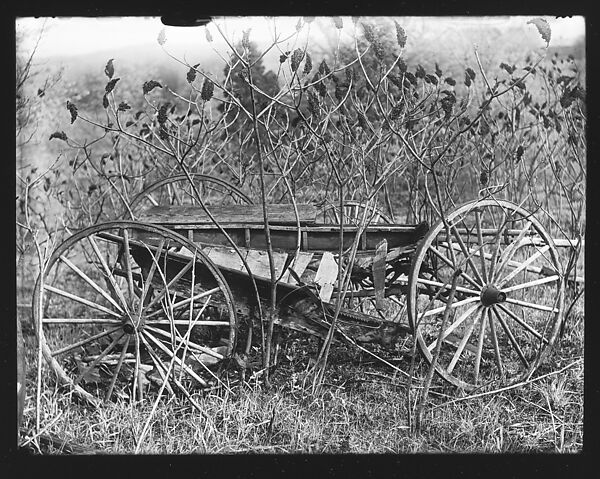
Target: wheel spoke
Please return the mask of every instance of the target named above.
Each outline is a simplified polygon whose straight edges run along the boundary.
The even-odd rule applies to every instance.
[[[477,319],[475,318],[469,325],[459,344],[447,369],[447,373],[451,374],[455,367],[469,339],[474,329]]]
[[[489,307],[487,310],[488,316],[488,320],[490,328],[491,337],[495,355],[496,362],[500,376],[504,378],[504,374],[502,361],[498,342],[495,324],[492,317],[492,313]]]
[[[89,343],[106,336],[113,333],[121,327],[116,327],[111,329],[95,335],[60,349],[56,351],[52,352],[52,356],[56,357],[77,348]]]
[[[140,335],[140,338],[144,345],[150,357],[154,364],[157,371],[161,377],[162,383],[166,383],[166,387],[169,392],[172,396],[176,396],[172,388],[166,375],[169,373],[169,367],[165,366],[158,356],[154,349],[148,342],[145,338],[144,335]]]
[[[120,305],[105,291],[90,278],[67,258],[63,254],[58,258],[77,274],[96,291],[102,295],[106,299],[122,314],[124,314],[124,312]]]
[[[480,247],[481,254],[479,255],[481,264],[481,274],[484,282],[488,282],[488,278],[486,270],[483,245],[484,246],[481,228],[481,224],[480,211],[477,207],[474,212],[475,212],[478,242]],[[483,324],[485,322],[484,317],[482,320]]]
[[[146,328],[142,333],[162,350],[166,354],[173,360],[181,367],[185,369],[188,374],[197,381],[205,388],[208,384],[199,376],[188,366],[183,363],[178,357],[156,338],[149,333]],[[173,378],[175,381],[177,379]]]
[[[431,251],[451,268],[455,268],[455,266],[450,259],[449,259],[435,247],[432,244],[429,248],[430,252]],[[483,286],[473,279],[473,278],[463,271],[462,270],[460,276],[470,283],[473,287],[477,288],[481,288]]]
[[[159,244],[153,257],[153,260],[149,271],[145,280],[141,298],[140,303],[143,305],[147,294],[152,282],[157,266],[159,266],[158,261],[163,249],[166,239],[162,238]],[[147,250],[151,253],[150,249],[145,245]],[[140,309],[140,317],[141,315],[142,309]]]
[[[450,334],[472,314],[476,310],[480,308],[480,305],[474,305],[469,308],[453,323],[445,330],[441,340],[443,340]],[[429,351],[433,351],[437,343],[437,338],[431,344],[427,346]]]
[[[457,240],[458,245],[464,256],[467,263],[471,268],[479,284],[484,286],[485,282],[472,260],[473,252],[469,251],[463,241],[454,223],[451,227],[454,236]],[[448,248],[454,248],[454,242],[448,241],[446,244]],[[460,267],[460,264],[455,266]]]
[[[98,310],[115,317],[120,319],[121,315],[120,314],[105,307],[86,299],[60,289],[54,287],[49,285],[44,285],[44,289],[59,295],[80,303],[88,306],[94,309]]]
[[[519,300],[513,298],[507,297],[505,301],[509,303],[525,307],[542,311],[552,312],[556,313],[560,311],[556,308],[548,307],[549,306],[540,305]]]
[[[153,206],[159,206],[159,204],[154,198],[151,194],[147,193],[149,194],[145,194],[145,197],[151,202]]]
[[[480,329],[475,359],[474,374],[474,381],[477,385],[479,378],[481,358],[482,356],[483,344],[485,335],[486,317],[486,310],[482,308],[481,314],[480,325]]]
[[[503,208],[503,214],[501,222],[499,227],[496,227],[497,230],[494,241],[494,246],[490,261],[489,272],[489,278],[490,282],[493,282],[495,277],[495,270],[496,262],[500,248],[501,238],[503,232],[508,220],[508,216],[505,210]],[[493,220],[493,215],[490,213],[491,216]],[[486,256],[484,251],[484,257]]]
[[[91,364],[80,373],[74,381],[74,385],[78,385],[82,378],[86,375],[108,354],[112,351],[117,344],[120,339],[122,338],[125,333],[121,332],[109,345],[100,355],[93,360]]]
[[[428,280],[424,278],[418,278],[418,283],[434,286],[438,286],[440,288],[450,290],[450,286],[438,281]],[[456,291],[463,292],[475,296],[479,296],[480,292],[470,289],[462,287],[457,286]]]
[[[498,276],[499,276],[504,268],[512,258],[516,252],[522,240],[525,236],[529,230],[532,225],[532,221],[527,221],[526,225],[520,232],[515,239],[503,252],[500,257],[499,263],[497,268],[497,272]]]
[[[202,346],[191,341],[185,341],[178,333],[175,338],[181,344],[187,344],[191,348],[207,354],[222,361],[225,357],[219,353],[212,350],[212,349]],[[146,326],[146,329],[169,339],[173,339],[172,338],[171,334],[159,329],[150,326]],[[179,332],[175,329],[176,333]]]
[[[500,288],[518,274],[528,266],[539,257],[551,248],[547,245],[534,253],[530,258],[529,258],[523,262],[516,268],[510,273],[498,282],[498,287]]]
[[[160,292],[145,306],[145,310],[149,309],[155,305],[172,289],[173,285],[177,283],[181,279],[193,265],[194,261],[191,261],[186,264]]]
[[[116,381],[121,369],[129,344],[130,340],[130,336],[127,336],[126,340],[123,346],[118,362],[116,366],[108,389],[105,395],[104,401],[106,402],[110,400]]]
[[[554,282],[560,279],[560,275],[554,275],[524,283],[515,285],[508,288],[501,290],[506,293],[528,288],[535,286],[537,286],[551,282]]]
[[[133,305],[135,295],[134,294],[134,287],[132,270],[131,263],[131,255],[129,241],[129,233],[127,228],[122,229],[122,235],[124,251],[124,265],[126,273],[130,302],[131,300]]]
[[[171,320],[167,319],[162,319],[158,320],[150,320],[145,323],[147,325],[151,325],[155,326],[160,325],[177,325],[186,326],[190,324],[189,319],[175,319]],[[226,327],[231,326],[230,322],[224,321],[199,320],[194,322],[194,326],[203,326],[222,327]]]
[[[82,325],[87,324],[110,325],[119,325],[123,323],[120,319],[100,318],[45,318],[41,320],[43,324],[67,324]]]
[[[520,318],[513,312],[501,304],[496,305],[516,322],[528,331],[539,340],[547,344],[548,344],[548,340],[541,334],[536,330]]]
[[[501,316],[498,312],[496,308],[492,306],[492,310],[496,316],[501,325],[518,355],[520,359],[523,363],[526,368],[529,368],[529,364],[515,338],[511,330],[508,325]]]
[[[87,238],[103,268],[106,274],[109,283],[112,288],[115,295],[121,302],[125,311],[128,311],[128,306],[124,296],[104,258],[101,253],[99,248],[92,235],[87,237]]]
[[[448,307],[452,308],[455,308],[463,305],[472,303],[480,300],[480,297],[471,297],[460,301],[454,302]],[[444,306],[432,309],[427,311],[423,313],[420,317],[421,318],[434,315],[444,311],[447,307],[445,304]]]
[[[190,298],[185,299],[173,304],[170,309],[173,310],[181,308],[197,300],[213,294],[221,290],[217,287],[210,290],[204,291]],[[147,315],[148,320],[149,319],[158,315],[162,313],[161,309]],[[210,297],[209,300],[203,304],[208,304]]]

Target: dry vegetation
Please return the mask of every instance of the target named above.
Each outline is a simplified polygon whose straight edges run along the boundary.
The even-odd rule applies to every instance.
[[[39,375],[37,342],[27,306],[33,292],[34,275],[54,245],[78,228],[127,214],[126,204],[151,181],[178,173],[204,173],[222,177],[259,202],[338,202],[340,197],[374,203],[403,222],[433,221],[456,203],[486,195],[510,199],[538,212],[554,238],[582,239],[585,231],[585,60],[551,54],[541,47],[510,63],[483,66],[477,53],[468,66],[402,59],[406,33],[400,26],[361,18],[356,24],[356,43],[347,47],[337,42],[340,18],[331,24],[334,52],[310,59],[311,44],[273,43],[282,55],[278,73],[266,72],[247,34],[234,46],[224,72],[209,72],[180,58],[172,58],[188,70],[185,84],[178,89],[145,76],[143,89],[117,65],[106,64],[106,79],[96,79],[99,88],[67,105],[73,127],[53,132],[50,144],[64,141],[68,149],[47,169],[30,166],[18,172],[21,195],[17,205],[18,227],[18,318],[24,326],[27,373],[27,392],[20,444],[35,453],[249,453],[580,452],[583,446],[584,304],[583,284],[570,284],[566,305],[568,314],[553,353],[532,377],[517,386],[470,394],[434,378],[419,419],[415,422],[428,365],[417,356],[410,388],[404,377],[363,351],[343,345],[321,345],[313,339],[290,333],[278,354],[277,365],[269,351],[272,331],[263,332],[268,352],[261,351],[257,329],[252,356],[270,375],[249,371],[243,381],[237,375],[228,376],[227,387],[196,393],[201,415],[184,397],[133,405],[120,399],[93,410],[59,385],[45,362]],[[583,244],[560,250],[569,278],[583,275]],[[396,357],[377,352],[404,372],[411,368],[411,337]],[[311,19],[304,18],[298,30],[310,28]],[[168,39],[159,36],[159,41],[168,53]]]

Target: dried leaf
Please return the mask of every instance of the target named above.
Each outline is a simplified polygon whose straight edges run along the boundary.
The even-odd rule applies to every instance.
[[[144,82],[143,87],[143,94],[145,95],[152,91],[153,89],[157,87],[162,88],[162,86],[159,82],[154,80],[152,80]]]
[[[131,107],[125,102],[120,102],[119,106],[118,107],[118,111],[125,111],[131,109]]]
[[[404,48],[406,43],[407,37],[405,30],[401,27],[397,21],[394,21],[395,26],[396,30],[397,42],[400,48]]]
[[[109,59],[105,67],[104,71],[106,75],[111,80],[114,74],[114,70],[113,61],[115,59]]]
[[[312,60],[310,55],[307,51],[306,55],[304,67],[303,72],[305,74],[309,74],[312,69]]]
[[[78,115],[77,108],[74,104],[69,101],[67,101],[66,107],[69,112],[70,112],[71,116],[71,125],[75,121]]]
[[[486,170],[482,170],[480,176],[480,185],[483,187],[485,187],[488,183],[489,178],[488,173]]]
[[[165,28],[163,28],[159,33],[158,37],[157,38],[158,43],[162,46],[163,45],[166,43],[166,35]]]
[[[300,63],[304,57],[304,52],[302,49],[298,48],[293,52],[291,60],[291,71],[296,72],[298,68]]]
[[[55,138],[62,140],[66,142],[68,138],[65,132],[63,131],[56,131],[50,135],[49,140],[51,140]]]
[[[110,93],[114,88],[116,84],[120,79],[121,78],[114,78],[109,81],[105,87],[105,89],[106,93]]]
[[[330,69],[327,64],[325,60],[322,60],[322,61],[319,67],[319,73],[323,74],[328,75],[331,73]]]
[[[214,84],[211,80],[207,79],[206,78],[203,84],[201,92],[201,96],[202,100],[207,101],[208,101],[212,98],[214,90]]]
[[[540,17],[538,17],[528,21],[527,24],[531,24],[535,25],[539,33],[548,46],[551,38],[551,30],[550,26],[546,20]]]
[[[243,30],[242,41],[242,45],[245,49],[250,50],[250,42],[249,37],[251,29],[249,29],[244,31]]]
[[[104,94],[103,97],[103,107],[104,109],[108,108],[109,104],[108,97],[107,99],[107,94]]]
[[[213,38],[208,28],[206,26],[205,28],[205,33],[206,39],[209,43],[213,41]]]
[[[170,105],[169,101],[166,104],[162,105],[159,109],[157,119],[159,124],[161,125],[165,123],[167,119],[167,112]]]

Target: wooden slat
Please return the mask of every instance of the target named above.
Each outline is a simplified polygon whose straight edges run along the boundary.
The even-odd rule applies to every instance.
[[[373,274],[373,280],[375,291],[376,308],[382,311],[385,307],[384,295],[385,281],[385,276],[387,249],[387,242],[384,238],[377,246],[372,268]]]
[[[331,252],[325,252],[322,258],[314,280],[320,287],[319,298],[325,302],[329,302],[333,291],[333,286],[336,281],[338,273],[338,266]]]
[[[149,208],[140,215],[140,220],[144,222],[164,224],[188,224],[203,223],[212,224],[211,220],[201,206],[193,205],[169,205],[167,206],[153,206]],[[226,224],[236,223],[251,224],[263,224],[264,220],[262,205],[225,205],[221,206],[210,206],[209,211],[219,223]],[[268,208],[269,222],[275,224],[282,224],[293,225],[297,224],[296,216],[292,204],[269,204]],[[314,224],[316,220],[317,209],[315,205],[306,204],[297,205],[300,224]]]

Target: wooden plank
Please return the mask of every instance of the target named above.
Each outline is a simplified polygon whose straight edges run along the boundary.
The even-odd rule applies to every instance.
[[[268,255],[266,251],[250,249],[246,258],[246,259],[250,268],[255,275],[270,279],[270,269]],[[273,251],[273,258],[275,269],[275,274],[277,279],[282,274],[287,258],[288,254],[279,252]]]
[[[404,246],[415,245],[426,231],[423,226],[415,225],[369,226],[365,232],[366,244],[366,251],[374,251],[378,243],[383,239],[387,240],[389,250]],[[302,242],[301,251],[326,251],[337,252],[339,248],[339,229],[334,226],[301,226]],[[237,246],[247,247],[246,238],[246,229],[251,230],[250,241],[250,248],[259,250],[266,249],[266,243],[263,226],[258,224],[248,225],[224,225],[227,232]],[[177,231],[193,229],[194,242],[215,245],[231,246],[229,242],[225,237],[214,225],[203,224],[189,224],[187,225],[165,225]],[[273,225],[271,229],[271,239],[273,248],[290,252],[296,249],[297,243],[297,226]],[[351,246],[357,231],[357,227],[345,227],[343,248],[347,249]],[[133,236],[143,242],[161,239],[160,235],[139,230]]]
[[[212,224],[212,221],[201,206],[195,205],[168,205],[166,206],[153,206],[149,208],[140,215],[140,220],[144,222],[163,224],[180,224],[201,223]],[[262,205],[222,205],[220,206],[210,206],[209,210],[215,219],[222,224],[238,223],[247,224],[264,224]],[[297,225],[297,220],[292,204],[269,204],[268,208],[269,222],[273,224]],[[307,204],[301,204],[297,206],[300,224],[314,224],[316,220],[317,209],[315,205]]]
[[[201,248],[217,266],[223,266],[240,271],[245,271],[245,268],[241,259],[234,248],[220,247],[213,246],[211,247]],[[247,251],[240,250],[245,259],[247,259]]]
[[[385,283],[385,276],[387,249],[387,242],[384,238],[377,246],[375,255],[372,266],[374,289],[375,287],[375,298],[376,308],[382,311],[385,307],[384,295]]]
[[[216,266],[221,267],[225,267],[237,271],[246,272],[246,269],[241,259],[234,248],[219,246],[203,246],[202,251],[207,254]],[[267,251],[249,249],[242,247],[238,247],[253,274],[270,280],[270,269]],[[288,254],[274,251],[273,256],[275,264],[276,276],[278,277],[283,270]],[[192,252],[184,248],[179,253],[188,257],[192,257]]]
[[[289,269],[291,269],[296,273],[298,277],[301,277],[314,255],[314,253],[307,253],[299,252]],[[298,284],[293,275],[290,274],[286,282],[285,279],[281,279],[285,282],[292,284]]]
[[[337,279],[338,271],[338,266],[332,253],[328,251],[324,252],[314,280],[320,287],[319,298],[325,302],[329,302],[333,291],[333,286]]]

